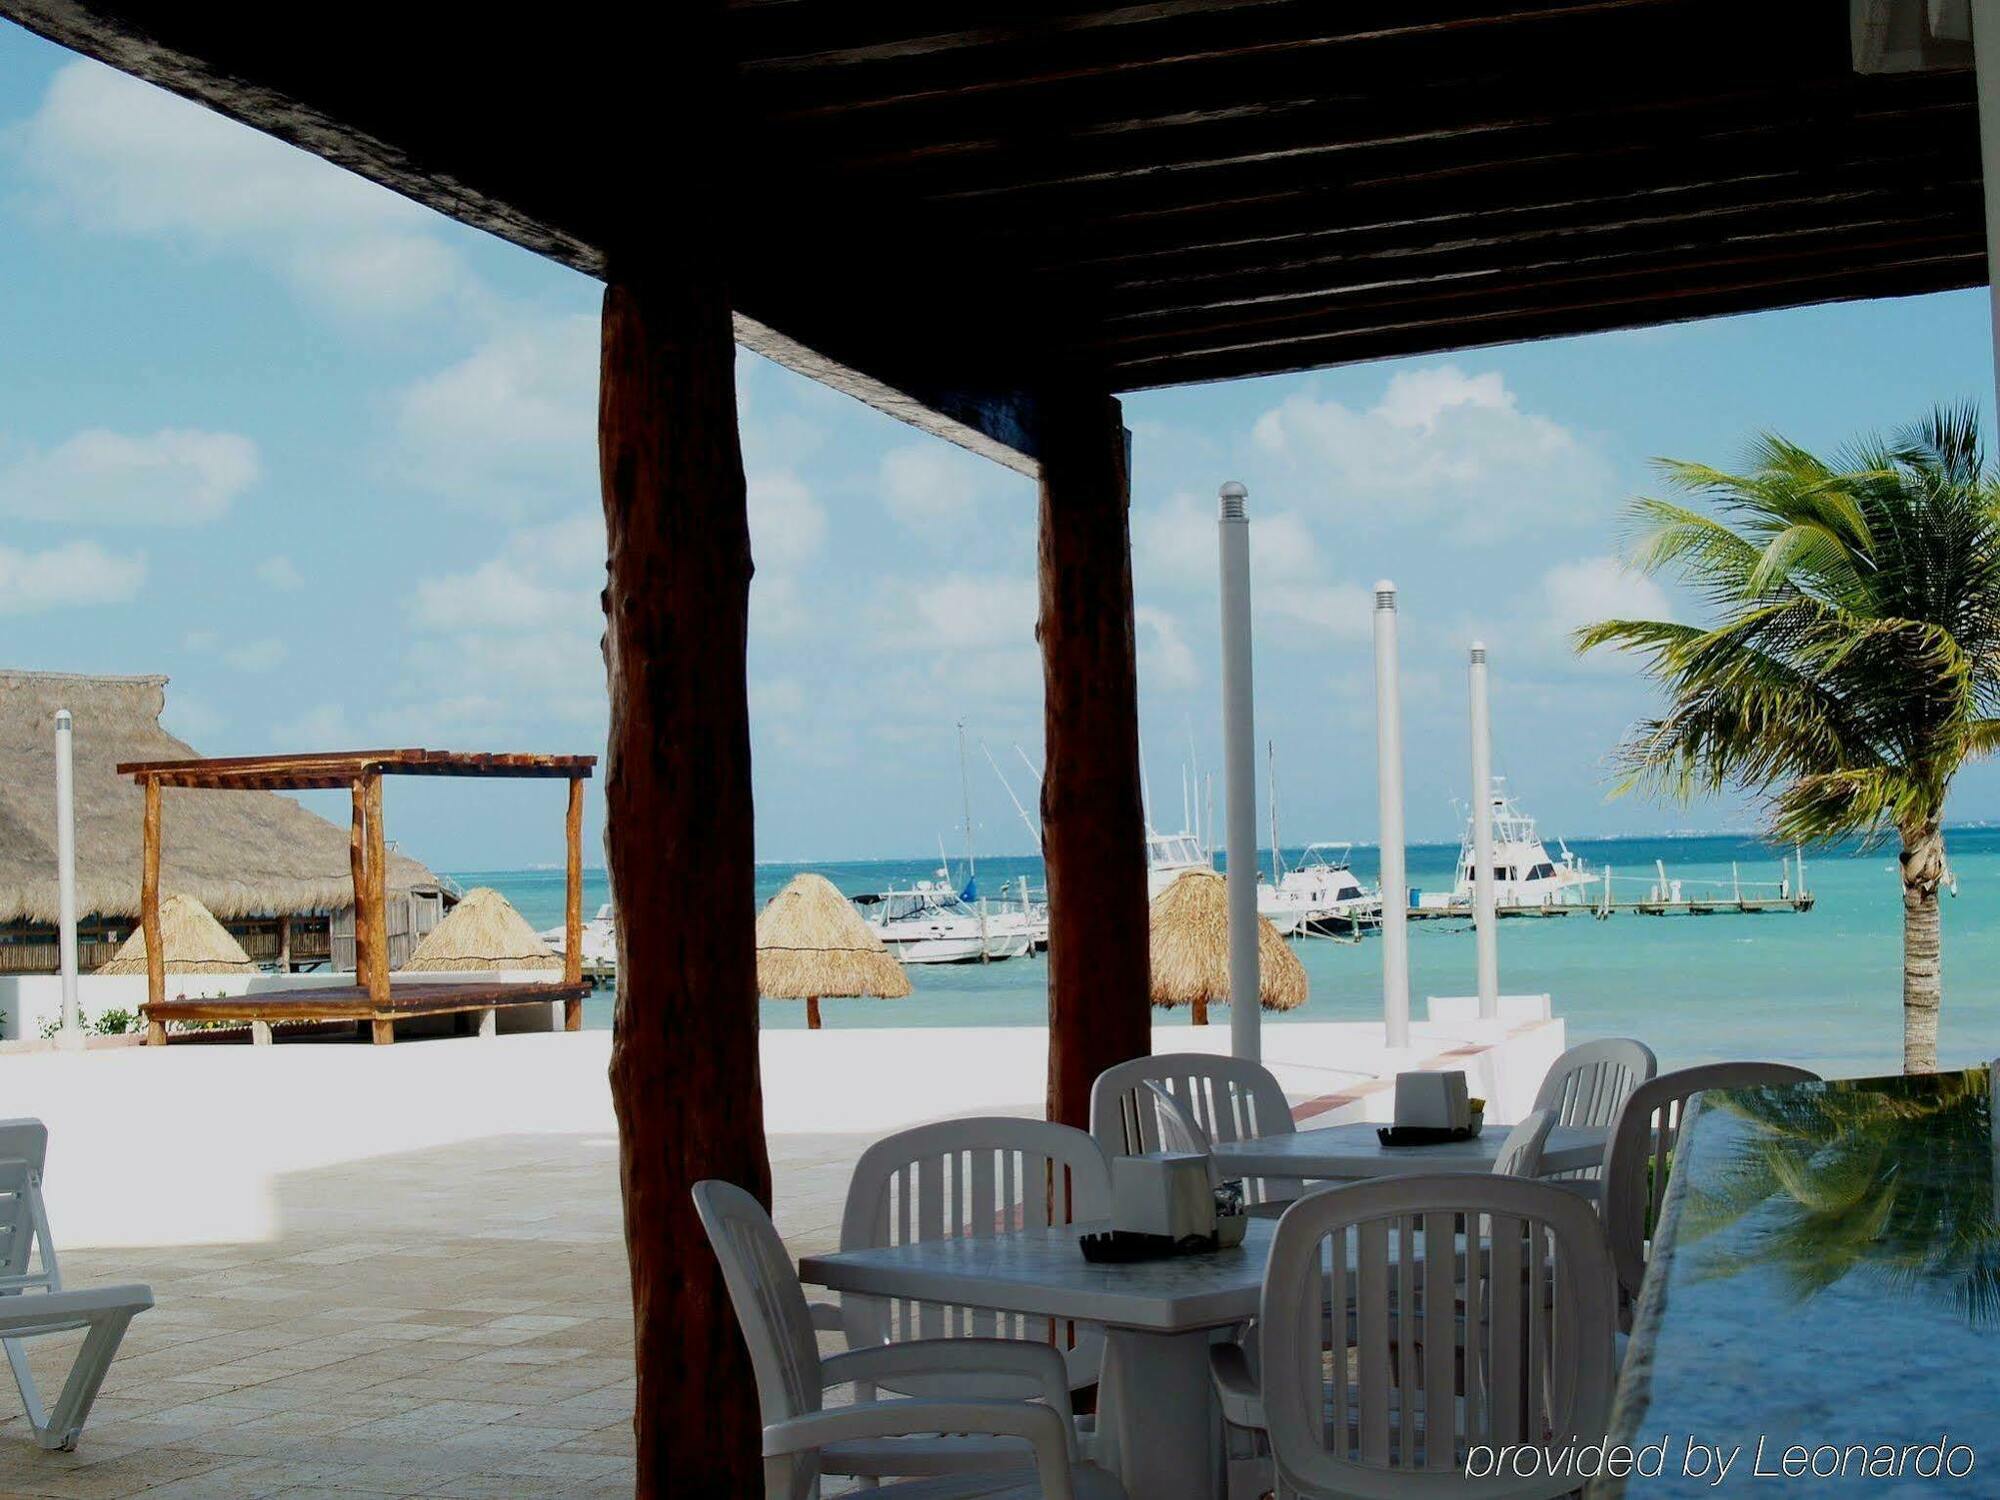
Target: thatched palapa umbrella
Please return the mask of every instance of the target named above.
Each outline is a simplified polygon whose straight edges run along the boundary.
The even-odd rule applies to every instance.
[[[507,899],[493,888],[477,888],[469,892],[447,916],[419,942],[403,971],[506,970],[560,970],[562,960],[543,943]]]
[[[256,966],[238,942],[196,898],[183,894],[173,894],[161,901],[159,913],[165,972],[187,974],[254,972]],[[146,974],[147,950],[144,927],[136,927],[110,960],[96,969],[98,974]]]
[[[1207,1025],[1209,1005],[1229,1003],[1228,927],[1225,880],[1214,872],[1195,870],[1180,875],[1150,906],[1150,960],[1152,1004],[1165,1009],[1191,1005],[1194,1025]],[[1302,963],[1267,919],[1258,918],[1260,998],[1264,1010],[1287,1011],[1304,1004],[1308,994],[1308,981]]]
[[[818,1001],[823,997],[905,998],[912,991],[907,974],[837,888],[820,874],[800,873],[766,905],[756,921],[757,972],[760,995],[771,999],[805,999],[809,1029],[821,1028]]]

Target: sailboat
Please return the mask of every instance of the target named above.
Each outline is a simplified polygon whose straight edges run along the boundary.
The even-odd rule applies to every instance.
[[[955,883],[940,839],[940,864],[935,879],[916,881],[911,887],[855,896],[852,902],[886,947],[904,963],[946,963],[989,962],[1024,956],[1035,950],[1037,931],[1044,946],[1047,940],[1046,909],[1038,915],[1029,904],[991,909],[979,893],[963,721],[958,722],[958,736],[965,834],[965,879],[962,889]]]

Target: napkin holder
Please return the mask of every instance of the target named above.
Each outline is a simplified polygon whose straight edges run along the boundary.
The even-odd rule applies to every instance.
[[[1216,1204],[1210,1182],[1208,1158],[1196,1154],[1154,1153],[1112,1159],[1113,1228],[1127,1233],[1161,1236],[1176,1243],[1188,1238],[1212,1236],[1216,1230]]]
[[[1412,1128],[1434,1130],[1464,1131],[1471,1125],[1470,1095],[1466,1075],[1463,1071],[1398,1073],[1396,1080],[1394,1124],[1398,1129]]]

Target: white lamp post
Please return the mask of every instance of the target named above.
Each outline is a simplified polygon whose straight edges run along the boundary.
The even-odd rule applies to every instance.
[[[62,1016],[61,1042],[66,1046],[81,1047],[83,1039],[78,988],[77,914],[76,909],[72,714],[63,708],[55,716],[56,756],[56,831],[58,874],[58,929]]]
[[[1397,628],[1397,594],[1394,584],[1385,580],[1376,584],[1373,622],[1376,678],[1382,958],[1386,1042],[1390,1048],[1406,1048],[1409,1038],[1409,992],[1402,744]]]
[[[1233,480],[1221,486],[1218,525],[1222,654],[1222,697],[1225,769],[1225,836],[1232,1054],[1256,1061],[1261,1057],[1261,1016],[1256,893],[1257,881],[1253,695],[1247,487]]]

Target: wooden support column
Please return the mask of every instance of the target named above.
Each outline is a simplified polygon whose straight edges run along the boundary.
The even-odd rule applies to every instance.
[[[583,901],[582,834],[584,783],[580,776],[569,779],[566,824],[567,875],[566,886],[564,983],[573,985],[582,981],[582,919]],[[577,1031],[582,1028],[582,1002],[576,998],[564,1001],[564,1030]]]
[[[350,873],[354,897],[353,916],[354,970],[356,986],[366,986],[368,971],[364,914],[364,893],[367,887],[366,794],[362,781],[357,779],[351,787],[351,814],[349,838]],[[329,954],[331,959],[331,919],[329,925]]]
[[[688,1190],[703,1177],[730,1180],[769,1203],[770,1181],[759,1072],[752,805],[746,679],[750,551],[735,398],[731,312],[725,284],[713,268],[680,266],[641,283],[613,274],[604,299],[599,440],[609,553],[605,650],[611,698],[606,783],[608,860],[618,914],[619,974],[610,1076],[621,1136],[621,1169],[636,1330],[637,1493],[735,1497],[763,1493],[757,1402],[747,1353]]]
[[[358,915],[365,915],[369,935],[367,972],[364,981],[373,1005],[385,1005],[390,997],[390,959],[386,907],[386,842],[383,825],[383,776],[375,771],[364,778],[367,847],[365,891],[361,894]],[[388,1024],[377,1020],[374,1040],[381,1043],[390,1039]]]
[[[278,953],[277,960],[280,974],[287,974],[291,973],[292,917],[288,914],[280,914],[278,918]]]
[[[1045,756],[1041,804],[1050,921],[1048,1118],[1087,1129],[1090,1087],[1103,1068],[1151,1051],[1145,835],[1140,783],[1127,454],[1120,405],[1105,394],[1068,391],[1044,398],[1039,524],[1040,641],[1045,681]]]
[[[142,827],[141,921],[146,950],[148,1005],[157,1004],[164,1000],[164,952],[159,908],[162,823],[161,812],[161,788],[157,780],[149,777],[144,782]],[[167,1038],[164,1023],[148,1018],[148,1044],[165,1045]]]

